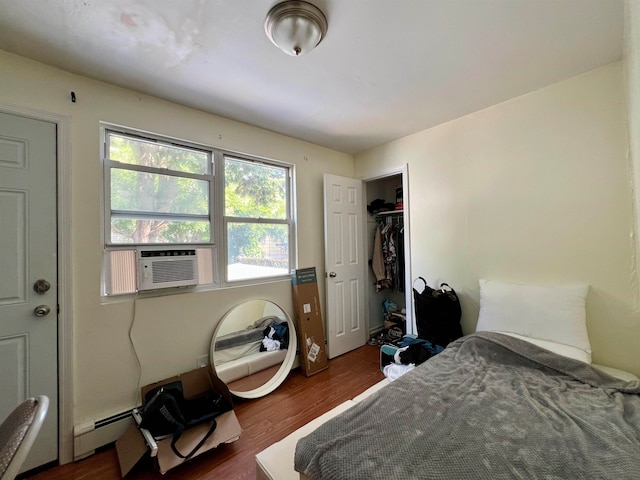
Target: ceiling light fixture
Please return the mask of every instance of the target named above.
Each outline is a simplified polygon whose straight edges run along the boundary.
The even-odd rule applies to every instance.
[[[293,56],[303,56],[318,45],[326,35],[327,29],[327,20],[322,11],[315,6],[305,1],[297,1],[287,0],[276,5],[268,12],[265,22],[265,30],[267,35],[276,46],[286,53]]]

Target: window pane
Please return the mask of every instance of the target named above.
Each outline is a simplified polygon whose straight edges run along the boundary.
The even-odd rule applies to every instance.
[[[289,229],[288,225],[276,224],[228,223],[227,228],[227,247],[228,251],[227,276],[229,281],[284,275],[289,273],[289,251],[288,247]]]
[[[211,238],[209,221],[182,221],[162,219],[133,219],[111,218],[111,244],[176,244],[209,243]]]
[[[176,213],[182,214],[209,215],[209,182],[202,180],[141,172],[116,168],[111,168],[111,210],[120,210],[134,212]]]
[[[169,169],[177,171],[198,174],[205,174],[209,172],[210,160],[209,153],[197,150],[133,138],[109,133],[109,159],[123,163]]]
[[[287,179],[288,169],[271,165],[267,165],[225,157],[225,215],[230,216],[248,218],[281,219],[287,219]]]

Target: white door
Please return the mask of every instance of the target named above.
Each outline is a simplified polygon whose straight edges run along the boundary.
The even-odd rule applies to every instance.
[[[362,181],[354,179],[324,174],[325,226],[325,268],[327,299],[327,357],[332,358],[364,345],[367,339],[367,327],[365,323],[365,293],[366,253],[364,249]]]
[[[4,419],[17,404],[29,397],[47,395],[50,401],[46,420],[30,453],[23,466],[22,472],[58,459],[57,350],[57,299],[56,124],[0,113],[0,366],[0,419]]]

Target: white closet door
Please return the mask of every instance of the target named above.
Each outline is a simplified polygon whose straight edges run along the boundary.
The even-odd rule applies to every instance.
[[[365,344],[368,334],[365,322],[365,303],[366,255],[364,239],[362,184],[360,180],[325,174],[324,179],[325,223],[325,268],[327,299],[326,320],[328,357],[333,358]]]

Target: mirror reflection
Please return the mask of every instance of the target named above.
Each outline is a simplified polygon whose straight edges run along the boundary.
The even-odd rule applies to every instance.
[[[247,301],[231,309],[223,318],[216,329],[211,344],[210,360],[219,378],[225,382],[232,393],[242,398],[255,398],[271,392],[285,379],[295,359],[296,349],[296,333],[292,322],[284,310],[274,303],[260,299]]]

